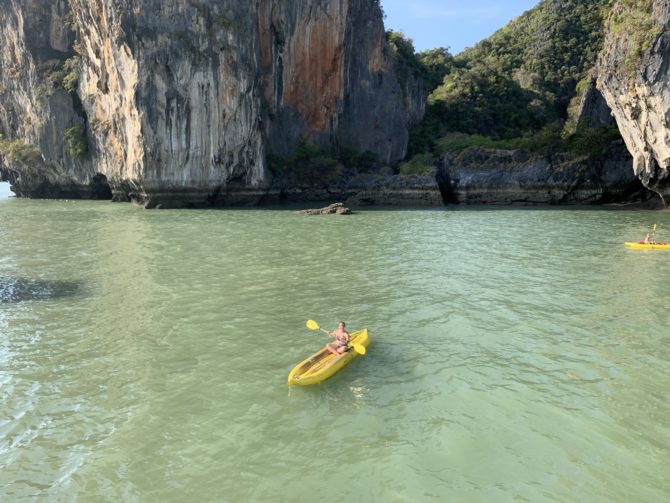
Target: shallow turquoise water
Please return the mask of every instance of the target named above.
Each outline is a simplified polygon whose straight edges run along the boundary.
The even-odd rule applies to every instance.
[[[3,199],[0,204],[0,501],[346,501],[585,501],[592,502],[667,501],[670,494],[670,318],[667,307],[670,253],[625,250],[623,241],[641,238],[649,225],[659,223],[659,237],[670,240],[670,214],[586,209],[511,209],[367,210],[350,217],[300,217],[286,209],[232,211],[151,211],[110,203]],[[329,329],[343,318],[351,329],[369,327],[373,343],[367,354],[322,386],[288,389],[285,379],[292,366],[328,342],[303,326],[310,317]]]

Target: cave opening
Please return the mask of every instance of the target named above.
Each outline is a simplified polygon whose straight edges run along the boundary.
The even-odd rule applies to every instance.
[[[91,183],[91,199],[102,200],[112,200],[113,196],[111,188],[105,175],[101,173],[98,173],[93,176]]]

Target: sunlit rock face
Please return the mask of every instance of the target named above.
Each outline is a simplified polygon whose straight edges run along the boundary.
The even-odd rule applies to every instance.
[[[387,163],[404,157],[407,141],[406,117],[401,90],[392,70],[378,2],[372,0],[264,0],[253,2],[226,0],[2,0],[0,41],[5,49],[0,60],[0,130],[6,142],[24,142],[30,155],[1,154],[2,178],[10,180],[19,195],[41,197],[38,187],[48,187],[49,196],[58,197],[59,186],[87,198],[86,191],[110,188],[117,200],[132,200],[151,207],[254,203],[266,196],[273,182],[266,165],[267,154],[288,155],[301,138],[320,144],[373,152]]]
[[[0,3],[0,118],[0,178],[11,182],[17,195],[28,197],[64,197],[107,198],[111,196],[104,176],[96,172],[94,164],[88,156],[71,154],[66,139],[66,131],[85,133],[86,118],[77,95],[62,88],[66,62],[76,56],[73,46],[76,38],[69,16],[70,8],[66,0],[5,0]]]
[[[605,48],[599,60],[597,72],[597,85],[613,112],[622,135],[633,159],[635,173],[645,185],[662,196],[667,206],[670,202],[670,93],[670,4],[666,0],[649,0],[648,5],[639,1],[644,16],[634,18],[626,14],[624,2],[616,2],[609,20]]]

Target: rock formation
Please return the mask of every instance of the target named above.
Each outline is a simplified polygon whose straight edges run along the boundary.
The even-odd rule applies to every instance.
[[[364,155],[392,164],[405,158],[409,125],[416,124],[424,114],[426,89],[412,66],[395,65],[384,32],[379,0],[127,0],[0,0],[0,180],[9,180],[18,196],[116,199],[137,202],[148,207],[174,207],[256,203],[260,201],[338,199],[367,204],[401,203],[440,204],[440,194],[448,202],[602,202],[649,197],[625,169],[629,162],[640,182],[670,203],[670,5],[667,0],[616,0],[607,24],[605,46],[593,75],[596,81],[575,104],[575,125],[608,126],[613,115],[633,159],[614,151],[607,159],[560,156],[544,159],[526,153],[483,150],[445,156],[436,176],[410,180],[387,172],[348,175],[342,166],[326,162],[340,178],[305,188],[269,168],[268,157],[290,158],[302,141]],[[542,2],[551,15],[562,3]]]
[[[48,2],[41,0],[1,0],[0,5],[0,118],[0,178],[11,182],[20,195],[31,197],[112,197],[103,175],[97,173],[90,159],[74,148],[81,139],[85,138],[86,116],[76,93],[67,91],[77,82],[63,83],[70,74],[68,68],[77,62],[74,46],[75,34],[71,27],[69,4],[64,0]]]
[[[0,178],[10,180],[19,195],[38,197],[89,197],[92,190],[112,191],[116,200],[131,200],[150,206],[162,206],[251,203],[266,195],[273,181],[265,163],[267,153],[287,154],[302,137],[319,145],[332,144],[377,154],[384,162],[395,162],[404,158],[408,134],[402,93],[394,74],[377,0],[262,0],[253,3],[236,0],[53,0],[0,0],[0,42],[3,48],[0,64]]]
[[[577,124],[586,126],[592,128],[611,126],[615,125],[611,110],[601,93],[593,84],[583,94],[580,101],[577,119]]]
[[[630,157],[621,143],[605,158],[556,154],[548,158],[517,150],[470,149],[456,155],[448,154],[444,158],[436,176],[446,204],[517,204],[523,205],[544,204],[595,204],[626,203],[634,201],[645,203],[652,199],[653,194],[645,189],[630,169]]]
[[[662,196],[666,204],[670,203],[670,106],[670,4],[665,0],[646,0],[641,2],[617,1],[609,17],[604,50],[598,64],[597,85],[612,110],[624,140],[633,158],[633,170],[645,185]]]
[[[374,174],[361,174],[348,181],[346,188],[346,204],[356,206],[388,205],[399,206],[440,206],[444,204],[435,175],[425,176],[409,176]]]
[[[349,208],[345,207],[343,203],[335,203],[326,207],[318,209],[310,209],[297,211],[299,215],[307,216],[326,215],[332,214],[341,215],[351,215],[352,213]]]

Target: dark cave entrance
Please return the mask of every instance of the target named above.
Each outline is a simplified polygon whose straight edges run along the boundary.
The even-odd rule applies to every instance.
[[[92,179],[91,184],[91,199],[100,200],[112,200],[113,196],[111,188],[109,184],[106,176],[98,172]]]

